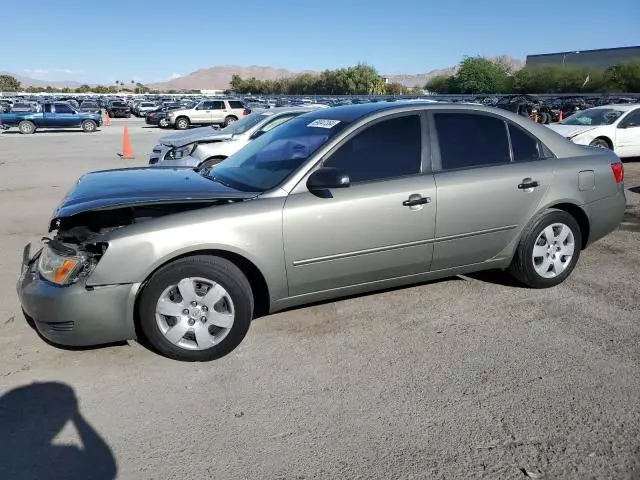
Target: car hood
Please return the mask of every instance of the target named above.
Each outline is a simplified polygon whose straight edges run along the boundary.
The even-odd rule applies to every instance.
[[[198,141],[226,140],[231,138],[233,134],[225,133],[221,130],[216,130],[210,126],[205,126],[168,135],[160,138],[159,143],[165,145],[178,147]]]
[[[561,124],[552,124],[547,126],[553,130],[565,137],[572,138],[578,135],[589,131],[598,128],[598,126],[565,125]]]
[[[201,175],[190,168],[151,168],[143,167],[100,171],[89,173],[81,177],[59,205],[53,215],[52,224],[58,219],[89,211],[114,209],[121,207],[147,205],[163,203],[179,203],[198,202],[221,199],[243,199],[256,197],[258,192],[244,192],[230,188]]]

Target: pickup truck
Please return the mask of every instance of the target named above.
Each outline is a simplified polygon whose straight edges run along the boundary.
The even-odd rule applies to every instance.
[[[31,134],[35,132],[37,128],[66,128],[80,126],[84,132],[94,132],[102,122],[100,113],[84,113],[75,111],[69,104],[65,103],[56,102],[43,104],[42,112],[8,113],[0,114],[0,124],[2,124],[4,129],[15,126],[17,126],[21,134]]]

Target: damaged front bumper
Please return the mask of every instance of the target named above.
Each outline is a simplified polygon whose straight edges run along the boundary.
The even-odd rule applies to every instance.
[[[32,318],[39,333],[53,343],[70,346],[89,346],[126,340],[135,338],[134,313],[136,295],[140,286],[140,283],[93,286],[87,285],[86,277],[68,286],[58,286],[42,278],[39,273],[37,262],[40,252],[31,258],[27,245],[23,254],[22,272],[18,281],[17,290],[22,307],[27,316]]]

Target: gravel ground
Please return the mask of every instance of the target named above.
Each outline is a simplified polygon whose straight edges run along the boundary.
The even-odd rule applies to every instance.
[[[44,344],[24,322],[14,290],[22,246],[43,236],[53,208],[81,173],[91,170],[144,164],[160,132],[135,120],[117,120],[93,135],[74,132],[0,135],[0,286],[0,462],[0,478],[113,478],[138,479],[219,478],[223,479],[402,478],[506,478],[619,479],[640,477],[640,162],[625,163],[629,212],[622,227],[584,252],[572,277],[559,287],[538,292],[514,286],[504,276],[490,273],[448,279],[284,312],[256,320],[243,344],[229,356],[209,364],[184,364],[161,358],[135,343],[72,352]],[[129,125],[137,160],[120,160],[122,125]],[[2,469],[23,466],[22,474],[10,477]]]

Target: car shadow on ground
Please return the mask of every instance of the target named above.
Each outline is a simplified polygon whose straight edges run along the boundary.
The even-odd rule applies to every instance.
[[[56,382],[26,384],[4,394],[0,400],[0,479],[32,479],[109,480],[115,478],[117,473],[117,465],[116,460],[109,446],[81,414],[73,388],[65,384]],[[82,446],[53,442],[59,434],[69,424],[74,428]]]
[[[630,191],[634,193],[640,194],[640,186],[636,186],[628,189]]]

